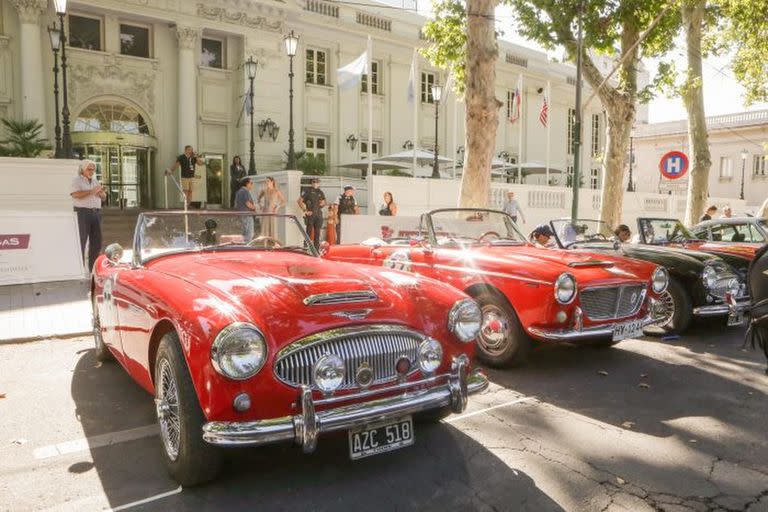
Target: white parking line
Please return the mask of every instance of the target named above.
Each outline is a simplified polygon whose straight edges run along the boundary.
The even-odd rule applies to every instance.
[[[462,420],[474,416],[485,413],[492,410],[517,404],[533,400],[535,400],[535,397],[524,397],[513,400],[478,410],[456,416],[449,417],[443,420],[446,423],[453,423],[457,421]]]
[[[141,505],[162,499],[182,492],[182,486],[180,486],[173,490],[155,495],[150,497],[125,504],[108,510],[110,512],[116,512],[125,510]]]
[[[160,427],[156,424],[94,436],[86,438],[81,438],[51,445],[44,446],[33,450],[33,457],[36,459],[46,459],[59,456],[88,450],[157,435]]]

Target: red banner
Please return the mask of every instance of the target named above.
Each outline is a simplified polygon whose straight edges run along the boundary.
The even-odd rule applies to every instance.
[[[7,234],[9,235],[0,234],[0,251],[6,250],[25,249],[29,248],[30,234]]]

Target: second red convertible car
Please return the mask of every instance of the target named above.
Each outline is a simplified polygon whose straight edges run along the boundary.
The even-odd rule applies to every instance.
[[[198,484],[215,477],[221,463],[220,447],[254,446],[280,442],[297,443],[306,453],[314,450],[320,434],[347,431],[350,457],[355,459],[414,444],[413,414],[435,418],[465,409],[468,394],[485,389],[488,379],[470,367],[482,313],[475,302],[450,286],[390,269],[358,268],[321,259],[295,217],[224,212],[160,212],[140,214],[131,260],[122,261],[123,249],[114,244],[97,260],[93,273],[92,296],[97,357],[117,360],[138,384],[154,395],[164,458],[172,476],[183,485]]]
[[[499,211],[476,209],[442,209],[422,215],[421,224],[408,232],[421,234],[417,241],[406,238],[373,239],[359,245],[329,246],[324,257],[339,261],[352,262],[410,271],[448,283],[476,299],[483,312],[482,328],[477,339],[479,357],[489,365],[504,366],[523,362],[534,339],[545,342],[581,342],[610,345],[626,338],[642,335],[642,328],[653,322],[651,302],[667,289],[668,275],[664,268],[645,262],[618,257],[549,249],[539,249],[528,243],[508,215]]]

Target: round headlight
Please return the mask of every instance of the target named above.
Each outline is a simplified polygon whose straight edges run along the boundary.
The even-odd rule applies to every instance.
[[[555,283],[555,297],[558,302],[562,304],[568,304],[574,300],[576,293],[576,283],[575,279],[571,274],[563,273],[557,279]]]
[[[482,313],[479,307],[475,301],[471,299],[461,299],[454,304],[449,313],[448,320],[448,327],[450,331],[454,333],[459,340],[466,343],[474,339],[478,334],[480,330],[482,318]]]
[[[426,374],[431,374],[437,370],[441,363],[443,355],[443,350],[441,344],[436,340],[432,338],[428,338],[419,345],[418,352],[418,363],[422,372]]]
[[[656,294],[660,294],[664,292],[668,285],[669,278],[667,270],[663,267],[657,267],[653,273],[652,278],[652,289]]]
[[[711,266],[705,266],[702,272],[702,281],[704,285],[707,289],[712,289],[716,286],[717,282],[717,273],[716,269]]]
[[[727,281],[726,288],[727,292],[731,294],[734,298],[739,296],[741,290],[741,286],[737,278],[732,278]]]
[[[265,363],[267,356],[267,346],[263,335],[260,330],[250,323],[233,323],[221,330],[214,340],[211,349],[211,357],[212,363],[217,372],[226,377],[237,380],[247,379],[258,373]]]
[[[314,383],[319,390],[325,394],[329,394],[339,388],[343,381],[345,376],[345,368],[344,363],[340,357],[334,354],[326,354],[318,359],[314,365],[313,374]]]

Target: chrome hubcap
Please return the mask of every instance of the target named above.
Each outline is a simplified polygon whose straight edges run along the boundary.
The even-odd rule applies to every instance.
[[[478,342],[481,349],[488,354],[495,355],[501,354],[508,346],[510,342],[509,338],[510,334],[509,322],[505,313],[495,305],[489,304],[482,307],[483,318]]]
[[[179,406],[177,385],[170,364],[168,360],[162,359],[160,362],[160,377],[157,386],[155,403],[157,416],[160,427],[163,444],[169,458],[173,461],[177,459],[179,452],[181,430],[179,416]]]

